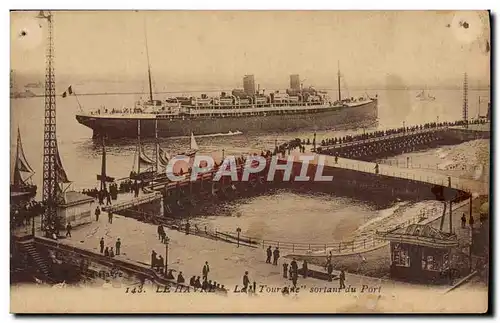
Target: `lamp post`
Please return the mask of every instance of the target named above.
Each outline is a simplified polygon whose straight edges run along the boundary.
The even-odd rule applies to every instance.
[[[167,275],[168,265],[168,252],[169,242],[170,240],[167,236],[165,239],[165,270],[164,274],[165,276]]]
[[[240,236],[241,228],[239,227],[236,229],[237,233],[237,246],[239,249],[240,240]]]

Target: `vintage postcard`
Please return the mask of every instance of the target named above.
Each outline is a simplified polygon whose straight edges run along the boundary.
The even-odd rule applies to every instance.
[[[10,188],[10,275],[11,313],[485,313],[489,310],[490,228],[490,147],[491,125],[490,62],[490,13],[486,11],[11,11],[10,111],[11,115]]]

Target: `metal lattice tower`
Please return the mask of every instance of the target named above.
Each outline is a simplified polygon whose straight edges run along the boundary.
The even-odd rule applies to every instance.
[[[463,119],[465,123],[466,128],[467,127],[468,119],[468,82],[467,73],[465,73],[464,76],[463,95]]]
[[[37,18],[47,19],[48,25],[48,30],[46,56],[45,94],[44,139],[43,162],[43,200],[46,204],[45,218],[42,222],[42,230],[47,231],[51,225],[57,226],[57,200],[58,188],[56,163],[56,159],[58,155],[57,149],[56,128],[56,102],[55,87],[54,64],[53,26],[53,17],[50,11],[46,12],[41,11]]]

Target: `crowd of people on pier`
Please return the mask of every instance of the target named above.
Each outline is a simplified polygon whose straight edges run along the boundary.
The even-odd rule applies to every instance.
[[[274,155],[280,154],[285,155],[285,152],[286,153],[290,154],[292,150],[298,149],[300,153],[305,153],[305,146],[303,146],[307,143],[299,138],[295,138],[297,139],[294,139],[279,145],[276,144],[273,154]]]
[[[117,184],[112,182],[109,186],[109,191],[107,190],[100,190],[96,188],[90,189],[83,189],[82,192],[84,194],[94,198],[98,200],[100,205],[107,204],[105,205],[110,205],[112,204],[112,200],[116,200],[119,193],[121,193],[126,192],[124,188],[124,183],[120,183],[120,189],[119,189]]]
[[[402,133],[415,131],[442,127],[457,126],[462,126],[468,124],[483,124],[487,121],[482,119],[478,119],[467,122],[463,120],[452,122],[436,122],[426,123],[422,125],[418,125],[409,127],[401,127],[392,129],[382,130],[366,133],[354,135],[348,135],[340,137],[335,137],[324,140],[321,141],[321,146],[326,146],[346,143],[376,138]]]
[[[99,247],[100,253],[107,257],[113,257],[116,255],[120,255],[121,253],[121,245],[122,243],[120,238],[118,238],[115,242],[114,247],[112,246],[106,246],[106,243],[103,236],[99,241]]]
[[[294,288],[296,288],[298,283],[299,273],[299,267],[296,258],[293,258],[289,264],[284,260],[282,264],[283,272],[283,278],[291,281]],[[273,251],[270,245],[266,250],[266,263],[276,266],[278,265],[278,261],[280,257],[279,249],[277,246]],[[332,253],[331,250],[327,257],[326,262],[324,268],[327,274],[327,281],[333,281],[333,272]],[[307,260],[303,260],[302,266],[301,270],[302,276],[305,279],[310,276],[310,269],[309,271]],[[342,269],[339,274],[339,289],[345,288],[345,273]],[[245,283],[245,277],[244,280]]]
[[[30,225],[33,218],[40,215],[44,213],[45,207],[43,202],[40,202],[32,200],[28,202],[23,204],[11,204],[10,210],[11,216],[11,227],[14,228]]]

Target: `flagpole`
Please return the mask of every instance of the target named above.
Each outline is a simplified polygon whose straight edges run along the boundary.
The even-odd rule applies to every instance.
[[[73,93],[77,101],[80,111],[83,112],[83,110],[76,94],[77,93],[73,91]]]
[[[66,91],[62,94],[63,99],[64,98],[68,95],[70,95],[74,94],[75,97],[77,101],[79,108],[81,112],[84,112],[80,103],[76,94],[76,92],[74,92],[71,85],[70,85]]]

